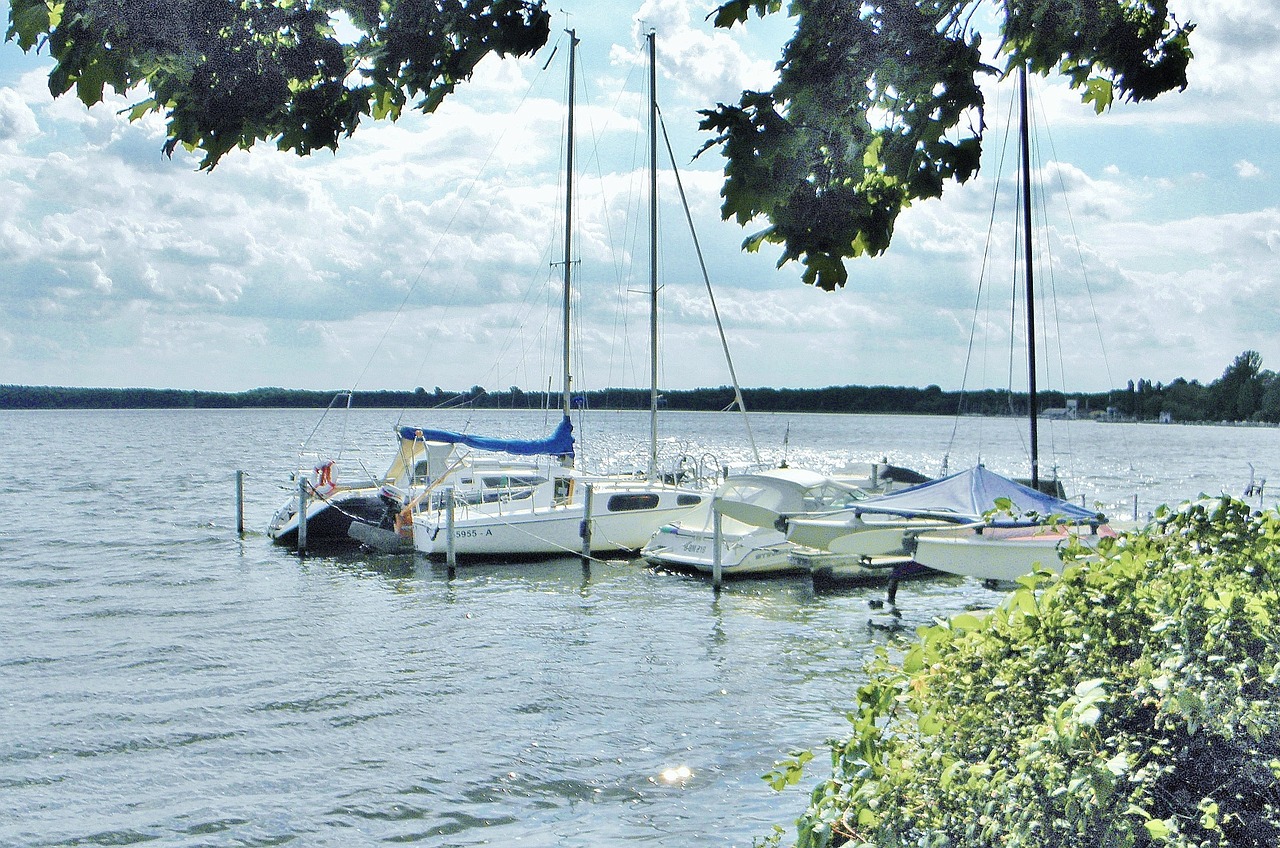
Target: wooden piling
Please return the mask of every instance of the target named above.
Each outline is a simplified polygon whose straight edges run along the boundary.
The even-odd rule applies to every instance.
[[[444,494],[446,509],[446,561],[448,568],[452,570],[456,567],[455,522],[455,506],[454,487],[450,486],[444,490]]]
[[[713,532],[713,586],[716,592],[720,591],[722,584],[722,517],[714,502],[712,508]]]
[[[589,568],[591,557],[592,529],[592,516],[594,489],[594,485],[589,483],[584,486],[584,513],[580,528],[580,534],[582,541],[582,548],[581,557],[584,568]]]
[[[297,515],[298,519],[297,534],[297,546],[300,553],[305,553],[307,545],[307,515],[306,511],[307,505],[307,493],[308,481],[306,477],[302,477],[299,481],[298,490],[298,504]]]
[[[244,470],[237,470],[235,473],[235,494],[236,516],[236,530],[238,535],[244,536]]]

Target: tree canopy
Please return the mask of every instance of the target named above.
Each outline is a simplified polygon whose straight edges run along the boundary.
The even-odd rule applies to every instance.
[[[351,136],[365,116],[396,118],[409,103],[429,113],[490,53],[522,55],[534,52],[548,39],[550,17],[543,3],[522,0],[113,0],[11,0],[8,37],[25,50],[47,49],[55,64],[48,81],[54,97],[72,90],[88,107],[102,100],[106,86],[122,94],[141,87],[151,94],[133,107],[130,118],[163,111],[168,122],[164,152],[171,155],[178,145],[204,152],[201,169],[212,169],[229,150],[272,138],[280,149],[304,155],[321,148],[337,149],[340,138]],[[341,21],[353,35],[342,40],[336,24]]]
[[[845,258],[881,254],[889,245],[898,214],[915,200],[941,196],[946,180],[966,181],[978,170],[984,127],[980,76],[1006,74],[1024,65],[1033,74],[1060,72],[1099,113],[1117,98],[1140,102],[1185,85],[1192,23],[1179,24],[1162,0],[996,0],[1001,68],[984,62],[982,34],[973,23],[982,0],[793,0],[787,10],[796,20],[795,34],[782,51],[777,84],[769,91],[744,91],[739,103],[704,111],[702,128],[717,134],[707,147],[720,145],[726,160],[722,215],[743,225],[762,217],[769,226],[745,240],[744,247],[754,251],[767,242],[784,246],[779,265],[795,259],[804,264],[803,281],[831,291],[846,284]],[[728,0],[713,13],[716,26],[731,27],[781,10],[781,0]]]

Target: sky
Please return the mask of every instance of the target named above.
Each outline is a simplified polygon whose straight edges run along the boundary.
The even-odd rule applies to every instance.
[[[121,111],[141,97],[114,97],[88,110],[74,96],[50,97],[47,57],[0,46],[0,384],[171,388],[237,392],[265,386],[305,389],[559,388],[565,73],[563,28],[573,26],[581,40],[575,212],[573,372],[577,387],[648,386],[648,273],[642,36],[657,32],[659,101],[739,384],[754,386],[937,385],[948,390],[1026,385],[1013,280],[1014,237],[1000,161],[1010,87],[987,86],[989,138],[980,175],[904,211],[885,255],[849,261],[848,286],[831,294],[802,284],[797,263],[777,267],[777,247],[745,254],[740,242],[761,227],[720,220],[723,160],[697,129],[698,110],[769,85],[790,25],[782,15],[723,32],[704,20],[713,4],[691,0],[567,0],[553,5],[552,41],[535,58],[489,60],[434,115],[366,123],[336,151],[300,157],[265,144],[231,153],[211,172],[199,172],[193,155],[164,156],[162,117],[130,123]],[[1265,368],[1280,368],[1280,0],[1169,0],[1177,19],[1196,22],[1188,90],[1097,115],[1058,79],[1034,82],[1037,166],[1048,227],[1037,271],[1043,388],[1097,392],[1141,379],[1213,381],[1243,350],[1258,350]],[[660,384],[671,389],[725,385],[731,377],[666,155],[660,182]]]

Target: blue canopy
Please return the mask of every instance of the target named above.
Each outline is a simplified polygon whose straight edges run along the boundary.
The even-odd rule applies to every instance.
[[[481,450],[506,453],[523,456],[545,455],[558,456],[574,456],[574,444],[571,421],[566,415],[555,431],[545,439],[527,440],[504,439],[466,434],[443,430],[407,427],[400,428],[399,434],[402,439],[461,444]]]
[[[983,514],[996,508],[996,500],[1003,497],[1012,503],[1015,516],[1035,513],[1041,520],[1050,515],[1061,518],[1071,523],[1087,523],[1099,520],[1099,514],[1084,507],[1037,491],[978,465],[968,470],[863,502],[851,508],[856,514],[873,513],[908,516],[953,517],[958,521],[982,520]],[[1016,519],[1001,515],[993,523],[1018,523]]]

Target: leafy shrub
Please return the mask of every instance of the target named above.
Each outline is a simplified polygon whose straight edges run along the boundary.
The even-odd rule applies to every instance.
[[[1252,512],[1243,502],[1223,497],[1162,510],[1148,530],[1122,536],[1099,552],[1067,551],[1064,575],[1033,574],[988,615],[963,614],[920,631],[920,640],[895,662],[883,648],[869,667],[869,680],[858,692],[850,737],[832,745],[832,775],[813,790],[809,806],[797,823],[799,848],[845,845],[932,848],[975,846],[1280,846],[1280,543],[1280,514]],[[766,779],[787,784],[798,781],[803,760],[793,760]]]

